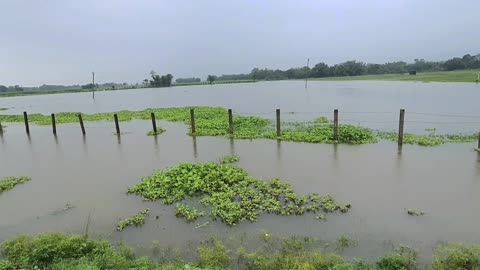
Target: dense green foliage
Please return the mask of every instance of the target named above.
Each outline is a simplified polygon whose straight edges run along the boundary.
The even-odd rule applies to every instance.
[[[202,79],[193,77],[191,78],[179,78],[174,81],[177,83],[181,83],[179,84],[186,83],[198,83],[202,81],[200,80]]]
[[[125,219],[124,220],[120,220],[117,224],[117,231],[122,231],[127,227],[132,225],[137,226],[143,225],[145,222],[145,218],[150,214],[150,210],[147,208],[137,213],[133,216]]]
[[[180,204],[176,204],[176,208],[175,206],[176,212],[176,216],[179,217],[183,217],[189,222],[191,222],[195,220],[200,217],[204,216],[205,213],[202,211],[197,210],[196,208],[190,207],[188,205],[182,204],[178,203]]]
[[[249,252],[241,245],[237,245],[236,249],[229,249],[226,243],[212,239],[197,247],[198,262],[188,263],[177,256],[175,264],[158,264],[152,259],[147,257],[135,258],[134,251],[124,244],[114,246],[106,241],[92,240],[81,236],[58,233],[45,233],[34,237],[22,235],[2,243],[1,250],[3,257],[0,261],[0,270],[34,269],[57,270],[125,270],[131,269],[144,270],[171,270],[190,269],[195,270],[234,269],[281,270],[297,269],[302,270],[414,270],[420,269],[433,270],[469,270],[480,269],[480,245],[454,244],[442,245],[434,249],[432,263],[427,265],[418,265],[416,252],[406,246],[401,246],[393,253],[382,256],[372,263],[368,263],[360,260],[348,260],[333,253],[323,252],[317,248],[311,246],[311,240],[292,237],[285,239],[277,238],[267,234],[261,235],[265,244],[257,246],[254,252]]]
[[[16,185],[24,183],[31,180],[31,177],[25,176],[20,176],[16,177],[5,177],[1,179],[0,180],[0,194],[3,192],[14,188]]]
[[[262,212],[280,215],[302,215],[307,212],[315,213],[321,210],[328,212],[347,212],[351,204],[340,205],[336,203],[332,196],[328,195],[321,197],[315,193],[301,196],[295,193],[290,185],[275,178],[267,182],[250,176],[245,170],[229,164],[209,163],[194,164],[190,163],[184,163],[155,173],[142,179],[140,183],[128,189],[129,193],[138,194],[151,201],[162,199],[164,204],[170,204],[186,199],[197,198],[202,206],[209,209],[209,214],[212,219],[219,219],[229,225],[236,225],[245,220],[255,221]],[[197,211],[177,204],[177,214],[184,216]],[[192,220],[196,218],[192,215]]]
[[[240,156],[236,155],[227,155],[221,158],[220,163],[225,164],[230,163],[234,163],[239,161],[240,160]]]
[[[468,54],[461,58],[457,57],[444,61],[427,61],[423,59],[415,59],[413,63],[407,63],[402,61],[379,64],[358,62],[354,60],[348,61],[330,66],[322,62],[317,64],[311,68],[306,66],[285,70],[261,69],[255,68],[248,74],[232,74],[219,76],[216,80],[244,80],[248,79],[259,80],[274,80],[297,79],[313,78],[336,77],[387,74],[402,74],[407,73],[412,70],[419,72],[430,72],[475,69],[480,69],[480,55],[472,56]],[[475,73],[475,77],[471,76],[465,81],[474,82],[477,78]]]
[[[156,72],[152,70],[150,73],[151,77],[151,80],[145,79],[144,81],[147,87],[170,87],[172,84],[172,80],[173,78],[172,74],[169,74],[161,76],[157,74],[156,73]]]

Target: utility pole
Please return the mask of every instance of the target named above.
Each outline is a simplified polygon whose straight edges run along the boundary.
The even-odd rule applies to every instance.
[[[95,99],[95,74],[96,73],[92,72],[92,89],[93,99]]]
[[[307,77],[305,79],[305,88],[307,89],[308,75],[307,73]],[[309,57],[307,60],[307,68],[309,68]]]

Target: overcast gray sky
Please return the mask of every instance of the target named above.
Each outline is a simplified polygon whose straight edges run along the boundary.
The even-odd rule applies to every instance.
[[[98,82],[141,82],[152,69],[162,74],[171,72],[175,78],[197,76],[204,78],[209,74],[247,73],[253,68],[287,68],[305,65],[308,56],[313,64],[321,61],[331,64],[353,59],[368,62],[380,62],[402,60],[411,61],[416,58],[424,58],[430,60],[441,60],[470,53],[480,53],[480,0],[291,0],[244,0],[240,1],[224,0],[168,0],[0,0],[0,84],[31,86],[45,84],[82,84],[90,82],[91,70],[96,72]]]

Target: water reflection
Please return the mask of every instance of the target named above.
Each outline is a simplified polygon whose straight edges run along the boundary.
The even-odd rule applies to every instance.
[[[156,135],[152,136],[154,137],[154,144],[155,154],[157,158],[159,155],[159,151],[158,136]]]
[[[235,154],[235,150],[234,139],[232,138],[230,138],[230,155],[234,155]]]
[[[338,159],[338,144],[334,143],[333,146],[333,157],[336,162]]]
[[[276,147],[277,145],[276,149],[276,153],[277,159],[279,162],[279,164],[282,160],[282,154],[281,141],[279,140],[277,140]]]
[[[199,158],[198,157],[197,144],[196,136],[193,135],[192,137],[193,145],[193,154],[195,159]]]
[[[83,134],[82,137],[82,145],[85,155],[88,156],[88,152],[87,139],[85,134]]]

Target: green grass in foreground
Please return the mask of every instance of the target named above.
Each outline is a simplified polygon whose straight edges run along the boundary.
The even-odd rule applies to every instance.
[[[358,144],[375,143],[379,139],[397,140],[395,133],[382,132],[378,133],[368,128],[354,125],[340,125],[338,141],[334,141],[333,125],[327,119],[320,117],[311,122],[282,122],[282,133],[277,137],[274,121],[256,116],[248,116],[234,115],[233,121],[234,125],[234,135],[229,135],[228,114],[226,108],[216,107],[180,107],[178,108],[164,108],[148,109],[141,111],[121,111],[108,113],[82,114],[84,121],[113,121],[113,114],[117,113],[120,121],[129,121],[135,119],[150,120],[150,114],[154,112],[157,119],[176,122],[182,122],[190,126],[190,109],[195,108],[196,126],[196,136],[222,136],[240,139],[255,139],[260,138],[299,142],[318,143],[335,143]],[[433,146],[449,142],[468,142],[475,141],[476,135],[472,134],[444,135],[419,135],[405,134],[405,143]],[[57,124],[78,122],[78,113],[72,112],[56,113],[56,120]],[[50,115],[30,114],[29,119],[30,123],[41,125],[51,125],[51,119]],[[0,123],[15,122],[20,123],[24,122],[23,115],[0,115]],[[149,136],[154,134],[150,131]]]
[[[368,262],[358,259],[347,259],[329,251],[325,252],[320,248],[311,246],[315,240],[307,237],[299,237],[279,238],[263,232],[259,238],[264,243],[248,251],[241,243],[230,243],[217,240],[213,238],[198,246],[190,248],[196,251],[196,258],[189,262],[181,257],[162,259],[163,263],[156,263],[153,258],[145,257],[137,258],[131,248],[124,244],[114,245],[107,241],[89,239],[78,235],[69,235],[61,233],[46,233],[36,236],[22,235],[2,243],[1,250],[4,258],[0,260],[0,270],[36,269],[55,270],[126,270],[130,269],[145,270],[179,270],[183,269],[200,270],[240,269],[277,270],[288,270],[292,269],[303,270],[418,270],[469,270],[480,269],[480,246],[454,243],[440,245],[433,250],[433,258],[430,264],[424,265],[417,263],[417,253],[408,247],[400,246],[396,251],[378,258],[372,262]]]
[[[31,177],[24,176],[20,176],[18,177],[5,177],[1,179],[0,180],[0,194],[5,191],[7,191],[14,188],[16,185],[24,183],[31,180]]]
[[[376,80],[399,81],[409,81],[432,82],[476,82],[478,74],[480,70],[459,70],[457,71],[451,71],[429,72],[417,73],[417,75],[399,74],[390,74],[372,75],[352,76],[338,77],[316,78],[310,80],[335,81],[340,81],[363,80]]]

